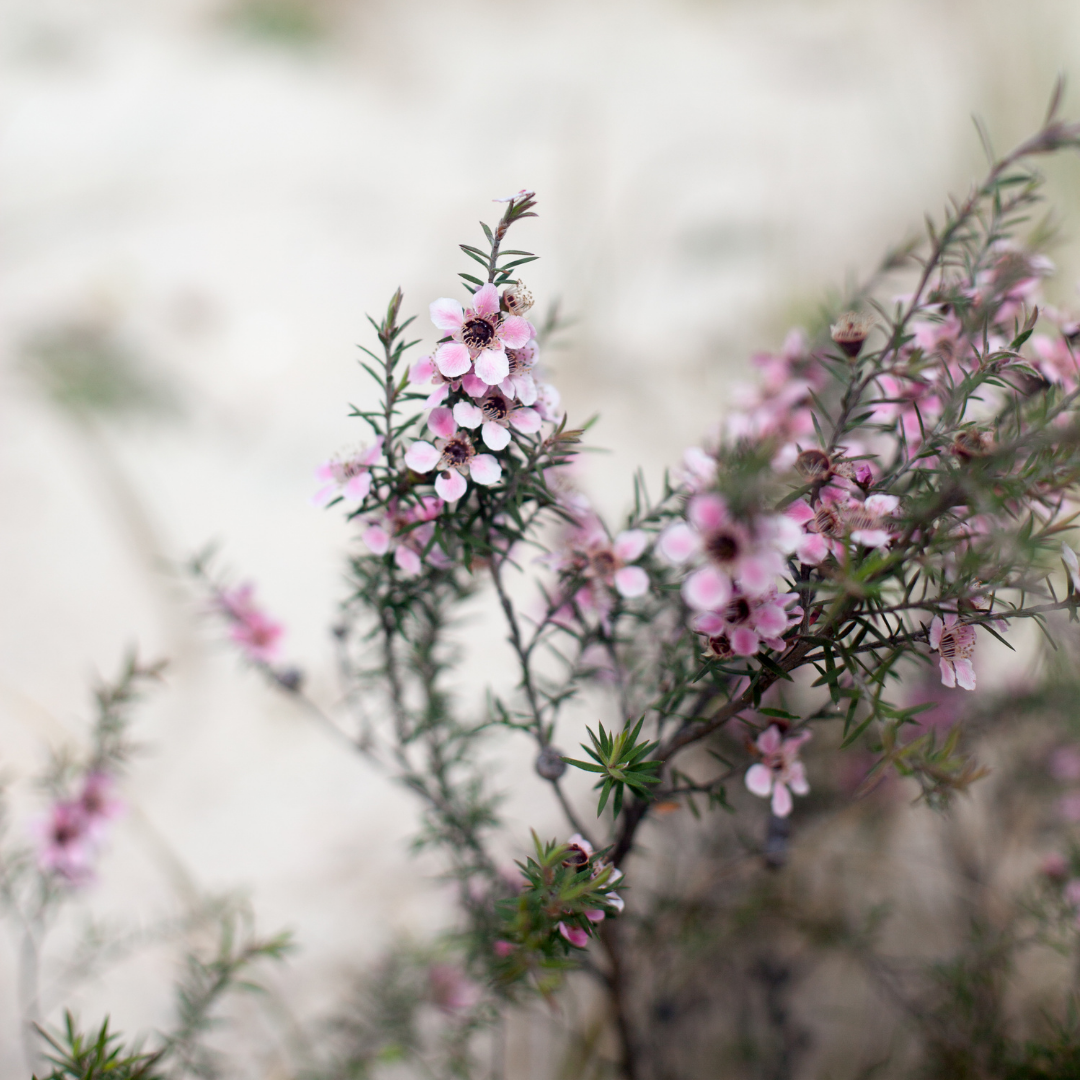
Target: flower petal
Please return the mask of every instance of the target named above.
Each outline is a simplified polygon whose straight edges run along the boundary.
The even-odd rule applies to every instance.
[[[511,316],[503,319],[497,330],[497,336],[505,345],[511,348],[522,348],[531,338],[531,327],[527,320],[519,316]]]
[[[891,514],[896,510],[899,505],[899,498],[895,496],[877,494],[869,496],[866,500],[864,504],[867,511],[877,516],[886,516]]]
[[[773,795],[771,805],[772,812],[776,817],[783,818],[788,816],[792,812],[793,806],[793,800],[790,792],[785,784],[781,783],[777,783],[773,791]]]
[[[487,421],[482,428],[482,437],[486,446],[493,450],[502,450],[509,444],[511,437],[508,429],[492,421]]]
[[[728,522],[728,514],[726,504],[719,495],[701,495],[691,500],[687,509],[687,515],[690,521],[695,527],[704,532],[713,532]]]
[[[677,564],[685,562],[700,548],[700,537],[688,524],[680,522],[667,528],[660,536],[658,546],[660,553],[669,561]]]
[[[756,740],[756,747],[764,754],[774,754],[779,750],[782,744],[782,738],[779,728],[774,724],[768,727]]]
[[[509,421],[514,428],[525,434],[533,434],[539,431],[543,422],[538,412],[530,408],[520,407],[512,410],[508,417]]]
[[[490,386],[496,385],[505,379],[509,373],[509,363],[505,352],[486,349],[476,358],[474,371],[477,377]]]
[[[954,670],[953,665],[950,661],[942,657],[939,664],[941,675],[941,681],[943,685],[949,688],[954,688],[956,685],[956,674]]]
[[[441,454],[431,443],[423,440],[418,440],[411,445],[406,452],[404,460],[409,468],[418,473],[426,473],[431,471],[439,461]]]
[[[613,550],[616,556],[621,560],[628,563],[637,560],[644,552],[648,543],[648,535],[642,530],[637,529],[623,531],[616,536],[613,545]]]
[[[475,405],[465,401],[459,401],[453,408],[453,417],[460,426],[465,428],[474,429],[483,423],[484,415],[481,409]]]
[[[499,312],[499,298],[497,288],[491,283],[486,283],[478,289],[473,295],[470,305],[473,311],[480,315],[493,315]]]
[[[447,502],[455,502],[465,494],[467,487],[467,483],[464,477],[457,470],[448,470],[439,474],[435,481],[435,489],[438,495]]]
[[[445,407],[439,407],[432,410],[427,421],[427,427],[436,435],[442,438],[451,438],[458,427],[455,421],[456,413]]]
[[[745,776],[745,784],[748,790],[756,796],[764,798],[770,795],[773,783],[772,771],[766,766],[760,763],[756,763],[749,768]]]
[[[342,488],[342,494],[353,500],[362,501],[370,491],[372,483],[371,472],[365,471],[350,478]]]
[[[615,586],[621,595],[627,598],[637,597],[643,595],[648,591],[649,583],[648,574],[639,566],[628,566],[620,569],[614,575]]]
[[[447,378],[454,378],[464,375],[469,369],[472,362],[468,348],[464,344],[451,342],[440,346],[435,354],[435,362],[442,375]]]
[[[389,534],[380,526],[371,524],[361,535],[361,540],[372,553],[378,555],[385,554],[389,547],[390,539]]]
[[[960,658],[953,661],[956,677],[956,682],[961,688],[971,691],[975,690],[976,686],[976,679],[973,665],[970,659]]]
[[[400,544],[395,551],[394,560],[398,567],[406,573],[414,576],[420,573],[422,566],[420,556],[413,549]]]
[[[472,478],[476,483],[487,486],[497,483],[502,477],[502,469],[496,458],[488,454],[477,454],[470,463],[470,473]]]
[[[689,606],[697,610],[714,610],[727,603],[731,596],[732,588],[730,580],[725,574],[713,567],[703,567],[687,578],[682,587],[682,595]]]
[[[757,633],[746,627],[740,627],[730,632],[729,639],[732,651],[739,656],[754,656],[758,651],[760,642]]]
[[[475,399],[483,396],[488,391],[488,385],[481,380],[471,371],[462,376],[461,385],[467,394]]]
[[[435,375],[436,367],[432,356],[425,356],[416,361],[410,368],[408,381],[413,384],[429,381]]]
[[[450,383],[443,382],[432,391],[423,403],[423,408],[432,408],[441,404],[448,397],[450,390]]]
[[[459,302],[450,298],[440,298],[431,303],[429,309],[431,320],[437,329],[450,333],[461,328],[464,321],[464,310]]]
[[[929,643],[931,648],[935,650],[939,649],[944,627],[941,619],[937,615],[931,621],[929,633]]]

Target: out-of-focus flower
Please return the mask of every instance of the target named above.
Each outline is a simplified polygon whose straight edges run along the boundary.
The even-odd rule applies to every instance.
[[[1080,565],[1075,551],[1063,542],[1062,545],[1062,556],[1069,578],[1072,593],[1080,594]]]
[[[500,311],[499,295],[495,286],[489,283],[477,289],[472,298],[472,307],[465,308],[456,300],[445,298],[434,301],[430,308],[432,322],[440,330],[450,335],[452,340],[439,346],[433,359],[441,374],[448,379],[464,376],[471,369],[478,378],[489,385],[497,385],[509,376],[509,366],[505,348],[522,348],[533,335],[528,322],[517,315],[504,316]]]
[[[578,948],[586,948],[588,944],[588,935],[585,930],[577,927],[569,927],[562,921],[558,921],[557,928],[560,934],[572,945]]]
[[[38,864],[43,871],[54,873],[72,884],[82,883],[90,877],[93,840],[88,825],[87,817],[79,801],[72,800],[61,800],[52,805],[44,822],[39,823],[37,830],[39,835]]]
[[[370,491],[372,483],[371,466],[380,463],[383,457],[383,437],[379,436],[372,446],[358,451],[348,456],[336,458],[318,467],[316,474],[318,479],[326,482],[315,495],[315,502],[319,505],[325,505],[339,496],[357,502],[363,501]]]
[[[932,619],[929,632],[930,647],[939,653],[940,660],[941,682],[948,687],[959,686],[967,690],[975,690],[976,676],[971,662],[976,642],[975,626],[960,622],[955,614],[947,613],[943,619],[937,616]]]
[[[1066,877],[1069,867],[1068,861],[1059,853],[1053,852],[1046,854],[1040,864],[1040,873],[1052,880],[1062,880]]]
[[[112,776],[102,770],[94,770],[86,774],[77,802],[84,816],[87,833],[92,840],[97,841],[101,839],[108,822],[119,816],[124,811],[124,802],[115,794],[115,781]]]
[[[726,649],[731,655],[754,656],[763,643],[770,649],[782,651],[786,645],[782,637],[802,616],[802,608],[797,606],[798,594],[792,592],[781,595],[773,585],[768,591],[759,596],[747,596],[737,591],[721,609],[697,615],[693,623],[693,628],[707,637],[715,656]],[[713,638],[721,639],[715,646],[711,644]]]
[[[439,963],[431,965],[427,970],[432,1002],[444,1011],[449,1013],[465,1011],[471,1009],[481,1000],[482,991],[479,985],[467,976],[461,968],[454,964]]]
[[[838,319],[837,323],[830,326],[830,334],[832,339],[849,358],[853,359],[857,357],[874,325],[874,316],[852,312],[845,312]]]
[[[1056,808],[1058,816],[1063,820],[1072,823],[1076,823],[1080,822],[1080,792],[1074,792],[1065,795],[1057,801]]]
[[[410,575],[419,574],[425,559],[435,566],[445,566],[450,563],[441,547],[431,542],[435,529],[430,522],[440,514],[444,504],[440,498],[426,496],[410,506],[393,499],[380,513],[366,517],[361,539],[372,554],[383,555],[392,549],[395,562],[401,570]]]
[[[456,430],[447,438],[437,438],[434,445],[424,440],[416,440],[405,453],[405,464],[417,473],[439,472],[435,482],[435,489],[439,497],[448,502],[455,502],[463,496],[467,488],[464,476],[469,474],[474,482],[488,487],[501,479],[502,470],[497,460],[490,454],[477,454],[468,436],[464,431]]]
[[[754,744],[763,761],[749,767],[745,777],[746,787],[756,796],[764,798],[771,796],[771,810],[778,817],[787,817],[793,809],[792,793],[804,796],[810,792],[804,767],[798,756],[800,748],[811,736],[812,732],[804,731],[787,738],[782,737],[780,730],[776,725],[772,725],[758,737]]]
[[[1073,745],[1059,746],[1050,753],[1047,765],[1048,771],[1052,778],[1061,782],[1074,782],[1080,780],[1080,748]]]
[[[277,656],[280,649],[280,640],[284,632],[284,626],[270,618],[254,601],[254,585],[246,583],[231,590],[222,590],[217,596],[217,606],[230,623],[230,636],[250,660],[257,663],[271,663]]]

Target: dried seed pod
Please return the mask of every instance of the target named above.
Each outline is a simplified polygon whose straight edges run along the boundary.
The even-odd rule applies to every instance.
[[[796,459],[794,467],[799,474],[811,480],[826,480],[831,475],[833,468],[830,458],[822,451],[818,449],[809,449],[801,452]]]
[[[867,315],[861,315],[855,312],[846,312],[840,316],[837,322],[830,327],[830,332],[832,339],[848,357],[853,359],[857,357],[874,324],[873,316]]]
[[[993,446],[992,436],[987,432],[974,428],[968,428],[957,433],[951,446],[951,452],[957,457],[964,461],[969,461],[975,458],[982,457],[989,453]]]
[[[511,315],[522,316],[532,308],[534,303],[534,297],[530,290],[524,286],[520,281],[507,287],[503,292],[501,298],[501,307]]]
[[[551,746],[546,746],[540,752],[535,763],[535,770],[544,779],[553,781],[559,779],[566,772],[567,766],[562,759],[561,751]]]

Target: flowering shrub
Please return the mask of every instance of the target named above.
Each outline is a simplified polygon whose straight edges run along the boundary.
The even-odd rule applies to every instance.
[[[362,364],[379,389],[378,406],[356,410],[368,444],[319,468],[318,502],[344,511],[359,538],[335,635],[352,718],[319,714],[360,749],[390,764],[424,806],[419,845],[439,848],[457,885],[462,912],[457,958],[429,964],[427,997],[445,1016],[451,1067],[466,1069],[468,1040],[510,1000],[557,993],[568,971],[585,966],[611,996],[624,1075],[642,1075],[641,1037],[626,998],[635,880],[645,823],[680,806],[752,810],[740,789],[769,802],[761,853],[772,866],[785,862],[791,818],[813,789],[801,752],[809,741],[860,762],[859,794],[904,777],[937,809],[985,775],[955,725],[935,726],[907,691],[931,674],[943,687],[974,691],[987,670],[986,645],[1029,619],[1050,632],[1056,612],[1076,619],[1080,574],[1070,539],[1080,472],[1080,322],[1039,302],[1049,262],[1022,242],[1020,226],[1040,196],[1029,158],[1080,144],[1080,127],[1059,121],[1053,108],[1044,129],[1007,156],[916,245],[892,254],[817,336],[790,333],[779,353],[754,356],[761,379],[739,394],[723,425],[651,494],[639,479],[626,520],[609,524],[575,487],[571,465],[585,432],[570,426],[543,364],[558,319],[533,320],[535,300],[518,275],[537,256],[506,245],[509,232],[535,213],[535,193],[518,191],[480,245],[461,245],[471,263],[458,296],[433,300],[419,360],[400,290],[391,298]],[[501,729],[533,740],[536,768],[566,820],[563,837],[538,837],[510,873],[494,852],[498,799],[478,761],[480,743]],[[99,833],[113,811],[111,757],[99,755],[53,805],[38,848],[41,872],[68,887],[86,878]],[[512,686],[489,687],[484,714],[463,716],[447,678],[462,651],[452,631],[462,605],[482,589],[495,595],[516,665]],[[193,564],[242,656],[289,692],[301,695],[300,673],[280,664],[282,627],[257,607],[251,586],[224,587],[201,558]],[[1056,924],[1077,922],[1080,863],[1056,853],[1044,874]],[[616,722],[587,724],[583,758],[567,752],[568,712],[585,690]],[[570,768],[595,779],[595,805],[575,805],[562,785]],[[1075,780],[1072,760],[1059,754],[1054,769]]]

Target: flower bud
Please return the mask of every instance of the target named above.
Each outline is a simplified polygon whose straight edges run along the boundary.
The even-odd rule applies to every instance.
[[[301,689],[304,679],[304,673],[298,668],[292,666],[273,669],[273,676],[276,682],[287,691],[295,693]]]
[[[518,282],[507,287],[503,292],[501,298],[501,307],[511,315],[522,316],[532,308],[534,303],[534,296],[522,283]]]
[[[546,746],[540,752],[535,763],[535,770],[544,779],[553,781],[560,779],[568,767],[562,759],[561,751],[551,746]]]
[[[850,359],[857,357],[870,331],[873,327],[873,317],[852,312],[846,312],[840,316],[837,322],[830,327],[830,332],[832,339]]]

